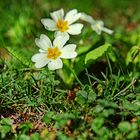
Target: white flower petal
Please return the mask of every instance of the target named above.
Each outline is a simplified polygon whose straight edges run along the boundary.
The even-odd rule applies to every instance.
[[[60,19],[63,20],[64,14],[64,10],[62,9],[55,11],[51,13],[50,14],[54,21],[56,22]]]
[[[54,35],[55,38],[59,36],[67,36],[69,39],[69,34],[66,32],[64,32],[56,31]]]
[[[85,13],[81,13],[81,15],[80,19],[87,22],[91,24],[95,23],[95,21],[92,16],[90,16]]]
[[[50,61],[41,60],[40,62],[36,62],[35,65],[36,68],[41,68],[48,64],[49,62]]]
[[[77,14],[77,9],[72,9],[74,10],[70,10],[67,14],[66,13],[65,20],[67,20],[73,17],[73,15]]]
[[[42,53],[46,53],[46,50],[39,49],[39,52]]]
[[[77,14],[77,9],[73,9],[68,12],[67,13],[65,17],[66,18],[68,18],[76,14]]]
[[[75,44],[69,44],[65,46],[61,49],[62,55],[60,57],[62,58],[69,59],[73,58],[77,56],[77,53],[75,52],[76,46]]]
[[[101,20],[96,20],[96,24],[101,27],[104,27],[104,22]]]
[[[36,68],[40,68],[43,67],[48,64],[50,60],[48,60],[45,53],[37,53],[39,54],[34,54],[36,55],[32,56],[31,60],[34,62],[36,62],[35,65]]]
[[[66,43],[69,39],[69,36],[67,35],[60,35],[62,36],[58,36],[54,39],[53,44],[53,46],[56,47],[56,46],[61,49]]]
[[[93,25],[92,23],[91,27],[96,33],[100,35],[102,31],[102,30],[104,27],[104,22],[100,20],[97,20]]]
[[[112,34],[113,32],[113,31],[105,27],[104,26],[104,22],[100,20],[98,20],[93,24],[92,23],[91,27],[96,33],[100,35],[102,31],[107,32],[105,33]]]
[[[49,48],[47,47],[52,47],[52,44],[50,40],[46,35],[42,34],[41,33],[40,39],[38,38],[35,39],[35,42],[38,47],[43,50],[47,50]]]
[[[113,34],[114,31],[105,27],[101,29],[103,30],[101,31],[103,31],[109,34]]]
[[[40,60],[45,58],[46,54],[44,53],[38,53],[34,55],[33,55],[31,59],[34,63],[35,62],[40,61]]]
[[[78,10],[74,9],[70,11],[66,14],[65,19],[65,21],[68,21],[69,25],[73,23],[79,19],[81,15],[81,13],[77,13],[77,11]]]
[[[62,68],[63,66],[62,60],[60,58],[56,60],[50,60],[52,61],[48,63],[48,69],[50,70],[54,70]]]
[[[102,28],[100,28],[95,25],[91,25],[91,27],[99,36],[101,34],[102,30]]]
[[[72,35],[76,35],[81,33],[81,29],[83,28],[83,24],[77,23],[69,26],[69,30],[67,32]]]
[[[44,26],[47,30],[53,31],[57,30],[56,22],[52,21],[54,20],[48,19],[41,19],[41,21]]]

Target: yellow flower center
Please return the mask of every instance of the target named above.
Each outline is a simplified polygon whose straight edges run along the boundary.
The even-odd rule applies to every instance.
[[[60,19],[57,21],[57,26],[59,30],[59,31],[63,32],[69,29],[68,22],[69,21],[64,21]]]
[[[55,48],[48,48],[48,52],[47,57],[49,59],[54,59],[54,60],[58,58],[61,54],[61,53],[58,47],[53,47]]]

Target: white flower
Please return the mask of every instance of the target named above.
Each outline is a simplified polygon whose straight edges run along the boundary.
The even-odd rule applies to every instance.
[[[105,27],[104,26],[104,22],[100,20],[94,20],[93,17],[90,16],[84,13],[81,13],[81,15],[80,19],[85,21],[91,24],[91,28],[98,34],[100,35],[102,31],[107,32],[105,33],[112,34],[113,32],[113,31]]]
[[[69,38],[68,36],[59,36],[54,39],[53,44],[52,44],[50,40],[46,35],[42,34],[40,37],[35,40],[36,45],[40,48],[39,51],[39,53],[35,54],[31,59],[34,63],[35,61],[35,67],[37,68],[41,68],[45,66],[46,65],[48,65],[48,69],[53,70],[59,69],[63,67],[63,64],[61,58],[69,59],[73,58],[77,56],[77,53],[75,52],[76,46],[75,44],[71,44],[65,45]]]
[[[104,22],[100,20],[96,20],[96,22],[91,25],[91,27],[96,33],[100,35],[102,31],[107,32],[105,33],[112,34],[113,32],[114,31],[109,29],[105,27],[104,26]]]
[[[71,34],[72,35],[76,35],[81,33],[81,29],[83,28],[83,24],[77,23],[73,23],[75,22],[80,18],[81,14],[76,11],[78,10],[74,9],[72,10],[67,13],[65,17],[64,16],[64,10],[62,9],[55,11],[51,13],[50,14],[50,15],[52,19],[48,19],[48,18],[41,19],[42,24],[43,24],[46,29],[52,31],[56,31],[56,32],[55,36],[62,35],[62,34],[65,35]]]

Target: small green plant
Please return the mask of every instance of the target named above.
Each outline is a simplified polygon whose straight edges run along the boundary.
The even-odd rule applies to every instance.
[[[4,118],[0,120],[0,138],[3,139],[7,137],[8,136],[6,135],[10,133],[12,128],[13,120],[12,120],[9,118]]]

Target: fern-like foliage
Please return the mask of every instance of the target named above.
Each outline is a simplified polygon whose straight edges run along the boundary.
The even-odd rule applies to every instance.
[[[32,64],[30,59],[22,55],[24,54],[20,53],[22,52],[17,49],[10,47],[5,47],[12,56],[13,56],[18,60],[24,65],[30,67],[32,67],[34,65]]]

